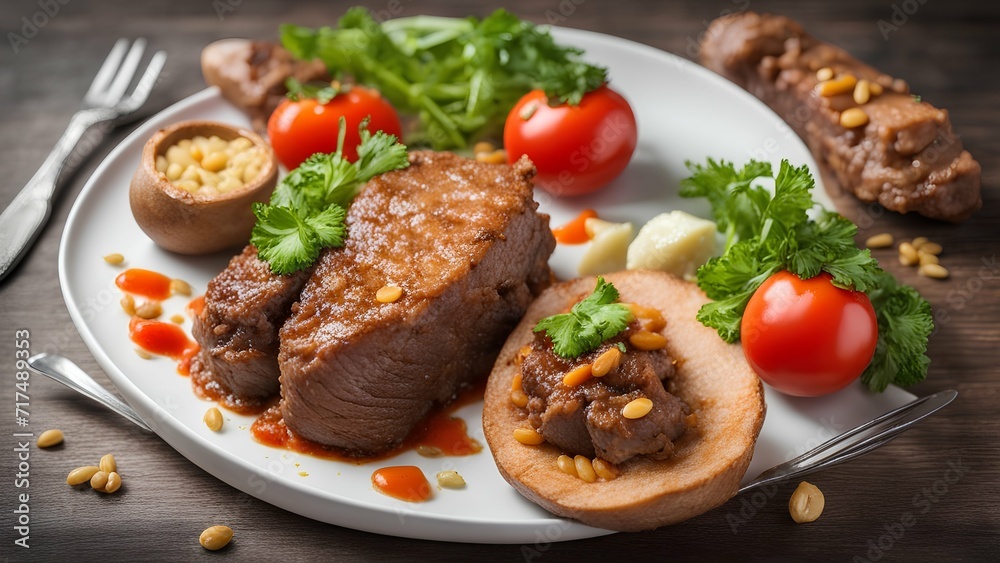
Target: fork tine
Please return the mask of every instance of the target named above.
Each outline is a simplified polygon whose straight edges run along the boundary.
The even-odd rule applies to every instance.
[[[107,56],[85,95],[85,99],[100,95],[107,88],[120,64],[129,42],[126,38],[119,38]]]
[[[122,98],[131,82],[143,54],[146,42],[144,38],[138,38],[134,42],[105,95],[104,102],[107,105],[112,105],[118,103]]]
[[[165,63],[167,56],[165,52],[161,50],[156,52],[151,59],[147,67],[132,93],[123,101],[119,105],[125,111],[134,111],[146,101]]]

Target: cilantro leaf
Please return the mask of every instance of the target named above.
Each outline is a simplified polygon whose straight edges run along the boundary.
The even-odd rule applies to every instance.
[[[705,197],[709,202],[719,230],[727,235],[725,252],[699,268],[697,276],[699,286],[713,301],[700,308],[697,318],[700,322],[715,329],[726,342],[739,341],[742,316],[751,296],[766,279],[778,271],[787,270],[805,280],[827,271],[837,287],[865,292],[875,308],[879,327],[875,356],[861,378],[873,391],[883,391],[888,384],[909,385],[925,378],[929,361],[925,355],[927,339],[933,328],[929,305],[913,288],[899,284],[879,267],[868,250],[858,248],[855,242],[856,226],[836,212],[815,208],[810,194],[815,182],[806,166],[794,167],[784,160],[775,178],[768,163],[751,161],[739,170],[731,163],[709,159],[704,165],[687,162],[691,176],[682,181],[680,195],[687,197]],[[760,180],[773,178],[773,190],[766,189]]]
[[[338,152],[330,154],[314,154],[283,178],[273,193],[269,204],[255,203],[253,209],[257,221],[251,235],[251,243],[257,247],[259,257],[269,263],[272,272],[284,275],[312,266],[323,248],[342,246],[347,235],[346,209],[366,181],[381,173],[409,166],[406,147],[398,143],[394,136],[379,132],[372,134],[367,131],[367,120],[361,123],[361,142],[358,148],[359,160],[353,164],[342,157],[342,148],[345,124],[342,118]]]
[[[584,94],[599,87],[607,81],[607,69],[582,62],[580,50],[558,45],[544,26],[537,26],[501,9],[481,20],[474,18],[459,19],[425,16],[391,19],[380,24],[364,7],[355,7],[348,10],[335,26],[313,29],[286,24],[281,27],[281,42],[295,57],[307,60],[320,58],[332,73],[351,76],[359,82],[375,86],[397,109],[419,116],[419,127],[407,133],[408,144],[427,144],[437,149],[464,148],[470,138],[499,133],[510,110],[523,95],[533,89],[543,89],[554,103],[578,104]]]
[[[624,330],[633,317],[629,307],[617,302],[619,295],[617,289],[602,277],[598,277],[596,288],[592,294],[574,305],[569,313],[557,314],[540,320],[534,328],[534,332],[545,331],[553,343],[553,350],[556,354],[565,358],[575,358],[598,347],[605,341],[615,336]]]

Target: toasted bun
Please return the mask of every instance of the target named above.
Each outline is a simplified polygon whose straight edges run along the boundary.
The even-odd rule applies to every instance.
[[[764,419],[765,407],[762,384],[746,362],[739,345],[726,344],[719,336],[696,320],[697,309],[708,300],[696,286],[664,273],[638,270],[603,276],[619,290],[623,301],[657,308],[665,316],[668,353],[677,361],[676,395],[688,404],[697,417],[697,426],[689,429],[676,443],[675,456],[660,462],[638,456],[619,465],[619,476],[613,480],[588,483],[559,471],[555,460],[562,452],[553,445],[526,446],[513,439],[514,429],[528,426],[526,413],[510,402],[511,383],[516,372],[515,357],[519,349],[533,340],[532,329],[541,318],[562,312],[595,288],[596,278],[583,278],[551,286],[533,303],[504,346],[490,376],[485,395],[483,422],[486,439],[502,476],[525,497],[553,513],[597,527],[623,531],[647,530],[683,521],[717,507],[735,495],[749,462]]]

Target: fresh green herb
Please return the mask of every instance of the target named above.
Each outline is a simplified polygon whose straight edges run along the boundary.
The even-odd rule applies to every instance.
[[[474,18],[459,19],[423,16],[395,19],[379,24],[364,7],[356,7],[347,11],[335,28],[325,27],[314,29],[285,24],[281,28],[281,42],[296,57],[302,59],[321,59],[333,74],[353,76],[355,80],[377,88],[398,110],[418,114],[420,127],[406,137],[407,144],[428,144],[437,149],[466,147],[468,139],[499,132],[508,113],[522,95],[533,89],[543,89],[553,102],[578,104],[584,94],[607,82],[607,69],[580,61],[581,50],[557,45],[546,29],[522,20],[502,9],[481,20]]]
[[[816,207],[810,193],[815,183],[807,167],[793,167],[783,160],[776,178],[767,162],[751,161],[738,171],[731,162],[708,160],[705,165],[687,163],[691,176],[680,183],[682,197],[704,197],[710,202],[719,230],[727,235],[725,249],[721,256],[712,259],[697,271],[698,284],[712,301],[699,310],[697,320],[715,329],[724,340],[733,342],[739,339],[742,315],[751,296],[766,279],[778,271],[787,270],[805,280],[827,271],[838,287],[866,292],[876,312],[879,334],[875,356],[860,378],[873,390],[882,392],[890,383],[909,385],[925,379],[929,361],[925,354],[928,337],[933,328],[929,305],[913,288],[898,284],[891,274],[884,272],[867,250],[858,249],[854,241],[856,226],[837,213]],[[766,178],[774,178],[773,191],[759,184]]]
[[[339,87],[335,87],[333,83],[314,84],[310,83],[303,83],[293,77],[288,77],[285,82],[285,86],[288,91],[286,95],[292,100],[297,101],[304,99],[313,98],[317,100],[319,104],[327,104],[343,90]]]
[[[259,257],[269,263],[272,273],[289,274],[311,266],[323,248],[342,246],[347,234],[345,210],[365,182],[379,174],[408,166],[406,147],[398,143],[394,136],[379,132],[372,134],[367,130],[367,119],[360,124],[361,143],[358,147],[358,160],[352,163],[343,158],[342,153],[347,123],[341,118],[337,152],[330,154],[314,154],[283,178],[272,195],[269,204],[255,203],[253,209],[257,222],[252,232],[250,242],[257,247]]]
[[[629,307],[617,302],[620,294],[613,285],[598,277],[596,288],[592,294],[574,305],[569,313],[559,314],[544,318],[535,325],[534,332],[545,331],[553,342],[553,349],[556,354],[565,358],[574,358],[597,348],[605,341],[615,336],[624,330],[633,317]]]

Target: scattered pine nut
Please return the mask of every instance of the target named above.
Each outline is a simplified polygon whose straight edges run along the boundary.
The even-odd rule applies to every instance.
[[[898,247],[900,263],[907,266],[911,266],[917,264],[919,261],[919,257],[916,249],[908,242],[903,242]]]
[[[585,456],[581,455],[576,455],[574,458],[574,462],[577,474],[578,477],[586,482],[591,483],[597,481],[597,475],[594,470],[591,460]]]
[[[107,485],[109,473],[104,471],[99,471],[94,474],[90,480],[90,485],[94,490],[103,491]]]
[[[593,377],[602,377],[606,375],[612,370],[618,367],[621,361],[622,353],[616,346],[612,346],[600,355],[592,364],[592,373]]]
[[[135,348],[135,352],[139,357],[143,359],[148,360],[153,358],[152,354],[140,348]]]
[[[819,518],[825,506],[825,498],[823,494],[816,486],[804,481],[802,481],[793,493],[789,501],[789,511],[792,518],[798,524],[812,522]]]
[[[666,338],[662,335],[658,333],[643,330],[635,333],[629,337],[629,341],[632,346],[643,351],[649,351],[661,349],[666,345]]]
[[[518,389],[518,390],[511,391],[510,398],[511,402],[516,406],[520,408],[526,408],[529,398],[526,393],[522,390]]]
[[[832,68],[828,67],[820,68],[816,73],[817,80],[821,81],[826,81],[831,80],[834,76],[834,72]]]
[[[155,301],[144,301],[142,304],[135,308],[135,316],[144,319],[154,319],[159,317],[162,313],[162,308],[159,302]]]
[[[833,79],[821,82],[816,85],[816,91],[820,96],[829,97],[850,92],[852,92],[858,82],[855,76],[848,74]]]
[[[199,542],[205,549],[213,551],[219,550],[229,544],[233,536],[233,530],[227,526],[219,525],[208,527],[203,531],[199,538]]]
[[[496,147],[492,143],[484,141],[476,143],[473,147],[473,154],[486,153],[490,153],[495,151]]]
[[[576,477],[577,475],[576,467],[574,459],[567,455],[561,455],[556,459],[557,466],[561,471],[569,475]]]
[[[840,124],[845,128],[850,129],[866,125],[869,121],[869,118],[866,112],[860,108],[854,107],[843,111],[840,116]]]
[[[184,323],[185,320],[183,316],[179,314],[175,314],[170,317],[170,321],[174,323],[179,325]]]
[[[124,261],[124,256],[119,253],[109,253],[103,257],[104,261],[109,264],[114,265],[121,265]]]
[[[102,457],[99,463],[99,467],[103,473],[104,472],[109,473],[117,471],[117,466],[116,461],[113,455],[109,453],[103,456]]]
[[[36,444],[38,448],[49,448],[61,444],[64,440],[64,436],[61,430],[57,429],[50,429],[41,433],[38,438]]]
[[[129,294],[125,294],[120,301],[120,305],[125,313],[130,316],[135,316],[136,312],[135,307],[135,302],[133,297]]]
[[[870,94],[873,96],[880,96],[883,92],[883,86],[876,82],[871,82],[869,86]]]
[[[458,472],[451,470],[438,472],[436,476],[439,486],[446,488],[457,489],[463,488],[466,486],[466,482],[462,476]]]
[[[546,441],[544,437],[532,428],[518,428],[513,431],[513,437],[519,442],[526,445],[539,445]]]
[[[920,267],[926,264],[939,264],[940,262],[938,256],[920,251],[918,251],[919,263]]]
[[[863,79],[858,81],[853,93],[853,98],[856,104],[862,105],[868,102],[870,98],[870,83],[866,80]]]
[[[511,387],[511,391],[517,391],[522,390],[522,374],[519,370],[514,376],[512,380]]]
[[[211,407],[204,414],[203,420],[208,428],[214,432],[218,432],[222,429],[224,421],[220,410],[215,407]]]
[[[641,418],[647,415],[652,409],[653,404],[651,400],[644,397],[640,397],[631,401],[622,408],[622,415],[624,418],[632,420]]]
[[[931,242],[926,242],[918,247],[920,251],[927,254],[938,255],[944,250],[941,245],[937,243]]]
[[[74,486],[89,482],[94,475],[101,469],[96,466],[83,466],[75,469],[69,473],[66,481],[69,485]]]
[[[918,272],[920,275],[931,278],[938,279],[945,279],[949,277],[950,273],[948,269],[939,264],[929,263],[920,266]]]
[[[391,303],[396,301],[402,296],[402,289],[397,286],[385,285],[376,292],[376,300],[381,303]]]
[[[416,447],[416,451],[420,456],[431,458],[440,457],[444,455],[443,451],[439,448],[435,446],[423,445],[423,444]]]
[[[920,250],[923,245],[930,241],[925,237],[916,237],[910,242],[915,249]]]
[[[170,285],[171,293],[186,296],[192,296],[192,289],[189,283],[183,280],[179,279],[172,279]]]
[[[600,458],[595,458],[592,462],[593,469],[598,476],[606,481],[614,480],[617,476],[617,475],[614,465]]]
[[[122,482],[121,478],[119,473],[115,472],[108,473],[107,483],[106,483],[102,492],[110,494],[115,492],[121,488]]]
[[[866,247],[871,249],[892,247],[894,240],[892,233],[881,233],[868,238],[865,243]]]
[[[585,365],[577,366],[566,373],[562,380],[563,384],[569,387],[574,387],[582,384],[589,380],[592,376],[592,369],[591,364],[583,364]]]
[[[478,162],[492,164],[503,164],[507,163],[507,155],[506,151],[502,149],[499,149],[489,153],[477,153],[474,159]]]

